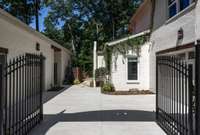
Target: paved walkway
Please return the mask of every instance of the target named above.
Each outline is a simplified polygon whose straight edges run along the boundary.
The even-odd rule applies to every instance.
[[[100,90],[91,88],[77,86],[73,86],[65,90],[58,92],[48,92],[45,94],[44,115],[44,121],[33,130],[29,135],[165,135],[164,133],[157,125],[154,121],[155,101],[155,95],[137,96],[118,96],[104,95],[100,94]]]

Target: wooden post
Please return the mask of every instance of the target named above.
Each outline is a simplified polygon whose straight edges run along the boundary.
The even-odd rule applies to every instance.
[[[94,41],[93,55],[93,87],[96,87],[96,80],[95,73],[97,66],[97,53],[96,55],[97,51],[96,53],[97,49],[97,41]]]

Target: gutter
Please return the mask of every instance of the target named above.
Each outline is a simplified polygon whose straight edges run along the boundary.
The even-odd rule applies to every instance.
[[[145,30],[147,31],[144,31],[140,33],[126,37],[121,39],[110,42],[107,42],[106,45],[111,46],[113,46],[117,44],[121,43],[130,39],[134,39],[134,38],[142,36],[150,33],[150,30]]]

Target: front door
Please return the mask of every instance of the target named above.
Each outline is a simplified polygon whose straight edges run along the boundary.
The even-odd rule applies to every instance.
[[[54,85],[57,86],[58,84],[58,64],[56,63],[54,63]]]

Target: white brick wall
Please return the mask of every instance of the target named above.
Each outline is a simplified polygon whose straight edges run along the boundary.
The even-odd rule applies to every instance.
[[[0,47],[7,48],[9,52],[8,53],[8,60],[17,56],[27,53],[34,53],[38,54],[42,53],[46,58],[45,63],[45,89],[49,89],[51,85],[52,83],[53,85],[53,71],[54,55],[53,51],[51,47],[52,44],[48,41],[40,36],[36,36],[38,35],[35,33],[31,33],[34,31],[30,28],[18,21],[13,17],[1,10],[0,11]],[[62,59],[61,64],[61,69],[60,74],[61,78],[60,79],[60,83],[63,81],[64,77],[64,72],[70,58],[70,54],[67,50],[60,46],[56,44],[54,45],[60,48],[62,53],[61,58]],[[36,45],[37,41],[40,45],[40,51],[36,51]]]
[[[125,57],[121,54],[117,52],[116,51],[117,55],[113,54],[112,59],[111,76],[112,82],[117,90],[124,90],[126,91],[133,88],[136,88],[140,90],[149,90],[149,43],[147,43],[141,46],[141,51],[139,59],[139,81],[136,83],[129,83],[127,80],[127,57]]]
[[[105,60],[103,55],[98,55],[97,58],[97,68],[105,67]]]

